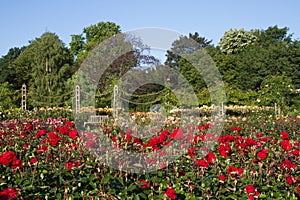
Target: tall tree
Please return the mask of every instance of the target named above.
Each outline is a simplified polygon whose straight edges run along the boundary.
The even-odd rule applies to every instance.
[[[26,80],[29,86],[29,92],[30,100],[32,100],[31,105],[36,106],[54,106],[60,105],[64,100],[64,86],[66,79],[70,77],[70,72],[72,61],[72,57],[68,50],[63,43],[55,33],[45,32],[40,38],[36,38],[13,63],[19,73],[24,73],[28,76]]]
[[[182,55],[187,54],[192,54],[197,51],[200,50],[212,47],[211,42],[213,41],[207,39],[204,37],[200,37],[198,33],[196,32],[193,34],[190,33],[188,36],[182,36],[178,39],[173,42],[171,48],[167,53],[167,59],[165,64],[178,71],[182,75],[183,75],[188,82],[194,89],[196,93],[200,91],[200,89],[206,86],[203,78],[199,72],[192,64],[182,57]],[[174,80],[175,82],[177,81],[179,85],[184,84],[179,80]],[[185,80],[184,83],[185,84],[187,83]]]
[[[167,50],[167,58],[165,64],[175,69],[178,69],[178,62],[181,56],[179,55],[186,53],[191,53],[201,48],[205,48],[211,46],[211,44],[212,40],[209,40],[204,37],[200,37],[198,33],[196,32],[193,34],[189,33],[189,36],[182,36],[177,40],[174,41],[170,50]]]
[[[84,58],[86,58],[89,53],[95,46],[99,44],[106,39],[121,32],[120,27],[120,26],[112,22],[100,22],[98,23],[84,28],[82,33],[80,34],[76,34],[72,35],[72,39],[70,43],[70,50],[71,52],[75,57],[77,65],[81,63]]]

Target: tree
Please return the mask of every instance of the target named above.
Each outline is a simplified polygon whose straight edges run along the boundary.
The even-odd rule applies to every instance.
[[[205,48],[211,46],[211,44],[212,40],[208,40],[204,37],[200,37],[198,33],[196,32],[193,34],[189,33],[189,36],[181,36],[179,39],[174,41],[170,50],[167,50],[167,58],[165,64],[166,65],[170,66],[171,68],[178,69],[178,62],[182,54],[187,53],[191,53],[202,48]]]
[[[207,39],[204,37],[200,37],[198,33],[196,32],[193,34],[190,33],[188,36],[182,36],[178,39],[173,42],[170,50],[167,51],[167,59],[165,64],[174,69],[179,71],[178,72],[188,81],[184,81],[177,78],[174,82],[178,82],[178,88],[180,84],[182,86],[188,84],[193,86],[195,93],[199,92],[202,88],[206,86],[205,82],[202,76],[196,68],[182,56],[187,55],[189,58],[193,59],[193,56],[189,56],[195,52],[212,47],[211,43],[212,41]]]
[[[77,34],[72,35],[72,39],[69,45],[70,45],[70,50],[74,57],[75,55],[77,65],[80,65],[84,58],[86,58],[89,53],[95,46],[99,44],[106,39],[121,32],[120,27],[120,26],[112,22],[100,22],[98,23],[84,28],[82,33],[77,35]]]
[[[231,53],[226,52],[220,47],[220,52],[217,51],[218,47],[214,50],[218,53],[214,53],[213,57],[223,77],[222,79],[234,87],[243,90],[258,90],[262,82],[268,76],[272,76],[285,73],[289,77],[291,78],[295,87],[300,87],[299,58],[299,52],[300,42],[292,40],[291,35],[287,33],[288,28],[279,28],[276,26],[273,27],[269,27],[265,30],[253,30],[247,33],[254,35],[256,39],[252,42],[245,43],[243,47],[234,39],[238,33],[237,29],[234,35],[232,34],[233,39],[228,39],[229,31],[224,34],[223,39],[227,38],[227,46]],[[234,46],[234,42],[237,44]]]
[[[141,39],[133,35],[121,33],[109,38],[108,38],[97,45],[89,53],[82,63],[80,68],[76,73],[78,78],[77,83],[83,83],[88,84],[91,89],[84,87],[86,92],[95,92],[90,94],[91,98],[95,94],[96,90],[101,94],[111,92],[116,81],[121,79],[125,73],[136,68],[140,68],[146,65],[156,65],[159,61],[149,54],[148,55],[149,49],[147,46],[142,43]],[[92,81],[86,82],[81,79],[87,79]],[[90,107],[93,102],[88,102]]]
[[[271,26],[269,27],[265,30],[256,30],[252,31],[255,36],[257,40],[257,41],[260,45],[267,46],[274,44],[274,43],[283,42],[287,44],[290,44],[292,41],[292,34],[288,34],[288,32],[289,28],[287,27],[279,28],[276,24],[275,26]]]
[[[0,84],[0,110],[5,110],[16,107],[16,105],[13,98],[15,95],[15,91],[12,91],[12,85],[11,85],[7,82]]]
[[[13,65],[19,74],[24,74],[22,82],[18,81],[18,85],[25,81],[29,87],[29,103],[33,106],[58,106],[65,101],[64,91],[65,93],[65,80],[71,76],[70,69],[71,71],[72,58],[70,53],[63,43],[55,33],[46,32],[39,38],[34,39],[30,44],[14,62]]]
[[[7,82],[14,85],[15,86],[11,89],[20,89],[17,84],[16,86],[13,81],[17,78],[17,74],[15,68],[10,64],[24,51],[25,47],[20,48],[16,47],[13,48],[9,49],[8,53],[0,59],[0,83],[4,83]]]
[[[262,82],[261,87],[261,91],[260,91],[262,103],[263,103],[267,105],[271,105],[275,103],[283,109],[283,111],[286,111],[287,106],[288,106],[292,105],[290,104],[292,100],[291,98],[294,93],[295,93],[295,89],[292,83],[292,80],[284,74],[282,75],[269,76]]]
[[[255,42],[256,38],[255,33],[254,35],[253,31],[246,31],[243,29],[238,29],[240,30],[234,29],[230,29],[230,30],[226,32],[220,40],[219,44],[221,48],[222,52],[226,53],[227,54],[234,54],[239,52],[251,44]]]

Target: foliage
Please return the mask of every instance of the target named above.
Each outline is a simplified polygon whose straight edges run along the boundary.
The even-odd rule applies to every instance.
[[[236,29],[230,29],[229,31],[225,32],[223,36],[220,40],[219,44],[220,46],[222,51],[228,54],[233,54],[237,53],[251,44],[255,42],[256,38],[252,31],[248,32],[243,29],[238,30]]]
[[[8,82],[9,86],[5,86],[5,97],[0,99],[2,107],[21,107],[21,99],[20,90],[23,83],[27,84],[29,110],[35,107],[58,106],[71,106],[74,101],[74,87],[78,83],[89,96],[95,96],[95,107],[102,107],[111,106],[112,93],[114,84],[127,73],[137,69],[144,70],[145,66],[156,66],[151,72],[159,74],[166,64],[176,71],[169,73],[167,77],[173,85],[173,89],[182,94],[195,93],[198,98],[198,102],[183,103],[189,106],[196,104],[200,105],[211,105],[211,98],[208,88],[212,88],[207,82],[214,73],[209,72],[203,67],[200,73],[187,59],[186,54],[190,54],[188,58],[194,60],[202,54],[193,57],[192,53],[203,50],[211,56],[213,62],[219,71],[226,86],[227,104],[248,105],[267,105],[272,106],[275,102],[295,113],[300,110],[300,97],[296,91],[300,86],[300,40],[294,40],[286,27],[271,26],[263,30],[255,29],[251,31],[231,29],[225,33],[217,46],[212,46],[212,41],[200,36],[197,32],[182,36],[173,42],[172,46],[167,52],[167,59],[163,66],[153,56],[149,55],[149,47],[145,46],[141,40],[135,36],[122,34],[120,26],[112,22],[99,22],[99,23],[85,27],[81,33],[72,35],[69,50],[55,33],[45,33],[40,37],[30,41],[28,46],[20,48],[11,48],[6,55],[0,58],[0,84]],[[118,50],[118,44],[127,44],[133,47],[132,51],[121,56],[108,66],[98,83],[96,90],[87,89],[89,85],[85,76],[82,80],[77,80],[79,72],[77,70],[93,49],[112,36],[118,35],[119,40],[114,40],[115,48],[111,48],[110,54],[115,55]],[[154,102],[158,104],[169,102],[175,102],[171,107],[177,107],[179,102],[171,96],[166,96],[162,87],[157,84],[150,84],[140,87],[131,97],[126,96],[127,99],[142,104],[138,105],[130,104],[130,110],[148,111],[152,107],[149,103]],[[290,82],[292,89],[286,89],[287,93],[279,92],[279,95],[275,95],[274,90],[263,87],[267,81],[271,84],[272,80],[276,82],[277,87],[285,87],[279,79],[275,81],[274,77],[283,77]],[[185,91],[188,85],[192,86],[193,91]],[[205,66],[205,62],[197,64]],[[158,95],[150,96],[160,91]],[[180,78],[179,73],[186,79]],[[135,81],[140,81],[137,77]]]
[[[0,100],[1,104],[0,108],[3,109],[8,109],[16,107],[16,105],[14,103],[15,92],[12,92],[11,89],[12,85],[11,85],[7,82],[3,82],[5,83],[0,84]]]
[[[31,43],[20,55],[13,63],[14,66],[19,74],[24,73],[26,74],[21,79],[27,86],[29,105],[34,106],[45,106],[46,104],[54,106],[55,105],[62,105],[65,99],[63,96],[65,92],[65,80],[71,75],[70,68],[72,61],[68,49],[64,45],[61,40],[59,40],[58,36],[52,33],[46,32],[41,37],[34,40]],[[21,84],[20,80],[17,80],[18,85]]]
[[[0,79],[0,83],[4,83],[7,82],[11,84],[13,84],[14,88],[12,89],[17,89],[21,88],[14,84],[13,80],[14,80],[17,78],[18,74],[16,73],[16,69],[12,66],[12,62],[24,51],[25,47],[20,48],[17,47],[9,49],[8,53],[0,59],[0,75],[1,73]]]
[[[80,34],[75,34],[71,36],[70,49],[71,53],[75,56],[77,65],[78,64],[82,64],[81,63],[85,57],[86,58],[89,53],[95,46],[99,44],[106,39],[121,32],[120,30],[120,26],[112,22],[99,22],[99,23],[83,28],[83,32]]]

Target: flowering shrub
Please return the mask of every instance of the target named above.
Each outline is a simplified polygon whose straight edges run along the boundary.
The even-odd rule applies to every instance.
[[[0,122],[0,199],[84,199],[249,199],[300,199],[300,159],[299,155],[300,145],[299,137],[300,127],[300,119],[295,117],[278,119],[266,118],[257,115],[253,117],[227,117],[222,135],[218,137],[212,132],[214,124],[206,118],[198,119],[199,123],[196,127],[189,127],[188,122],[180,123],[173,123],[156,133],[148,139],[140,139],[130,126],[125,132],[115,124],[107,124],[101,127],[102,135],[91,132],[77,132],[74,123],[64,118],[50,118],[43,120],[39,118],[30,119],[26,118],[9,120]],[[117,170],[96,160],[92,153],[86,148],[99,149],[105,153],[105,147],[98,142],[103,138],[111,142],[112,148],[125,149],[131,152],[157,152],[157,158],[145,158],[147,165],[157,165],[160,169],[153,172],[136,174]],[[172,163],[157,162],[171,155],[173,151],[158,151],[176,141],[185,153]],[[210,151],[203,145],[205,141],[212,141],[216,143]],[[191,146],[187,147],[181,146],[183,140],[190,142]],[[120,161],[119,166],[124,165]]]

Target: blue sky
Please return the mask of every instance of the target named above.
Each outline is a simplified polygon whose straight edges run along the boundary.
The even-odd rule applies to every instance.
[[[1,19],[0,24],[1,29],[0,46],[0,56],[5,55],[10,47],[20,47],[24,45],[28,45],[28,41],[41,36],[43,32],[47,31],[54,32],[68,45],[71,39],[70,35],[81,33],[83,28],[101,21],[111,21],[121,26],[121,31],[126,31],[139,28],[148,27],[155,27],[171,29],[184,34],[192,33],[197,31],[200,35],[212,40],[216,46],[224,33],[231,28],[244,28],[248,30],[256,28],[261,29],[265,29],[270,26],[277,25],[280,27],[288,26],[290,29],[289,33],[294,33],[294,39],[300,39],[300,1],[296,0],[286,0],[282,1],[274,0],[254,0],[250,1],[234,0],[208,0],[204,1],[198,0],[191,1],[191,0],[180,1],[160,0],[145,1],[129,0],[125,1],[107,0],[103,1],[97,0],[53,0],[49,1],[33,0],[1,0],[0,15]]]

